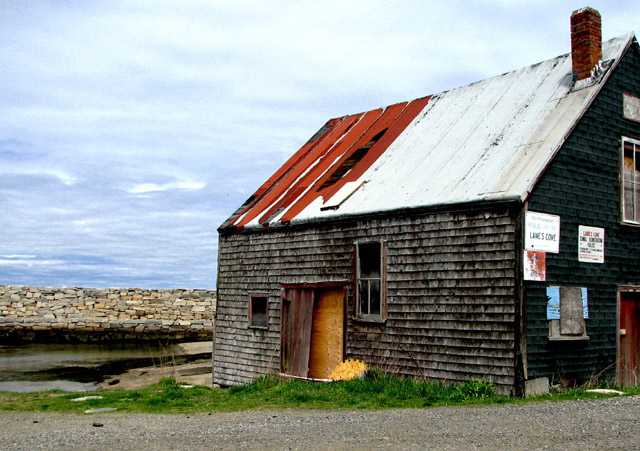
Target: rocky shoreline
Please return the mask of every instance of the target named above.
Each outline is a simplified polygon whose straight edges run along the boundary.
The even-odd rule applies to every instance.
[[[100,289],[75,287],[63,288],[16,286],[0,285],[0,340],[9,342],[22,341],[80,341],[84,342],[118,340],[154,340],[165,338],[175,341],[188,340],[210,340],[213,333],[213,321],[216,305],[216,292],[212,290],[170,289],[151,290],[135,288],[124,289],[118,288]]]

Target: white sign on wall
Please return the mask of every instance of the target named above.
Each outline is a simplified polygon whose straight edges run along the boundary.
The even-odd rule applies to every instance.
[[[525,249],[553,253],[559,253],[560,233],[560,216],[528,211],[525,217]]]
[[[523,270],[524,280],[533,281],[546,281],[546,252],[524,250],[524,272]]]
[[[598,263],[604,263],[604,247],[605,229],[580,225],[579,228],[578,247],[579,261],[581,262]]]

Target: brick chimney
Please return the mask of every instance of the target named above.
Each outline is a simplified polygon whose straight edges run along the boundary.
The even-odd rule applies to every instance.
[[[581,80],[590,77],[590,72],[598,63],[602,58],[602,44],[601,17],[598,11],[589,7],[587,7],[573,12],[571,16],[571,48],[573,71],[577,80]]]

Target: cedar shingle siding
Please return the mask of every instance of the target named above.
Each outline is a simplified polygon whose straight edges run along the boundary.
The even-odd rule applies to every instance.
[[[406,376],[418,376],[450,381],[467,380],[473,377],[483,378],[498,385],[502,392],[511,393],[514,385],[516,312],[515,304],[516,288],[516,210],[503,205],[483,210],[450,211],[368,218],[350,222],[326,223],[220,235],[218,314],[216,319],[214,381],[224,385],[245,383],[262,374],[276,374],[280,367],[280,300],[282,284],[344,281],[348,288],[347,311],[347,358],[357,358],[388,371]],[[365,323],[353,320],[354,302],[353,298],[354,242],[365,238],[386,240],[387,256],[387,319],[385,324]],[[269,295],[269,330],[247,328],[248,298],[250,293],[264,293]]]
[[[559,254],[549,254],[547,258],[547,283],[526,282],[528,371],[530,378],[546,376],[557,382],[568,381],[582,382],[604,371],[606,376],[612,379],[615,373],[617,320],[617,285],[640,285],[640,228],[621,224],[619,220],[619,177],[621,136],[640,139],[640,123],[622,118],[622,97],[624,92],[640,98],[640,62],[636,47],[631,47],[614,73],[545,173],[529,200],[529,210],[561,215],[561,246]],[[588,341],[569,343],[549,343],[547,339],[546,300],[545,289],[549,284],[588,287],[589,317],[586,321]],[[605,264],[579,263],[577,257],[578,225],[585,225],[605,228]]]

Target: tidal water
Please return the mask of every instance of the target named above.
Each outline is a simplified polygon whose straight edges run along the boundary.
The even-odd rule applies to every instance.
[[[173,346],[155,343],[69,344],[44,344],[0,345],[0,391],[25,392],[59,389],[64,391],[95,390],[99,382],[107,375],[119,374],[129,368],[157,364],[162,366],[173,353]]]

